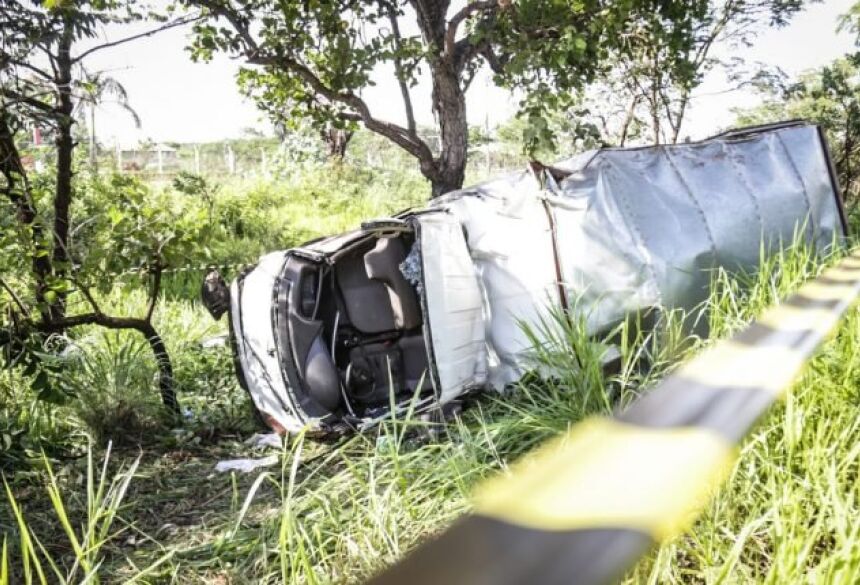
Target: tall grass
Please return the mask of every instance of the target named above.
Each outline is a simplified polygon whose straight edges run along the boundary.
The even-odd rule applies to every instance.
[[[587,338],[582,325],[557,313],[533,330],[536,366],[555,373],[547,382],[528,376],[510,397],[485,397],[447,426],[436,440],[418,440],[423,421],[392,421],[370,435],[358,436],[319,459],[304,463],[301,440],[292,445],[280,477],[266,477],[277,485],[282,506],[277,514],[250,522],[247,515],[229,537],[239,556],[219,556],[242,575],[252,574],[264,582],[305,583],[357,581],[390,562],[468,509],[468,496],[476,482],[506,466],[508,461],[588,414],[608,411],[623,397],[632,398],[652,385],[660,374],[702,344],[681,336],[683,317],[669,312],[655,329],[643,329],[634,322],[623,323],[606,338],[619,344],[620,365],[615,374],[607,375],[600,366],[607,347]],[[854,312],[843,323],[837,336],[811,364],[803,379],[743,445],[743,453],[728,482],[690,533],[664,545],[636,567],[627,578],[628,583],[733,583],[856,582],[860,568],[857,515],[860,424],[857,419],[860,320]],[[819,271],[822,263],[805,248],[795,248],[766,260],[756,274],[736,276],[718,272],[708,306],[711,331],[726,336]],[[413,439],[403,440],[402,428],[411,427]],[[617,396],[606,394],[614,386]]]
[[[330,163],[298,171],[285,178],[226,184],[214,195],[211,214],[212,220],[222,229],[223,237],[211,245],[211,260],[218,263],[252,262],[262,253],[295,246],[309,239],[357,228],[366,219],[388,216],[393,213],[424,204],[429,194],[426,183],[416,172],[371,170],[346,163]]]
[[[163,583],[238,582],[273,583],[358,582],[398,558],[469,509],[469,495],[477,482],[505,468],[509,462],[589,414],[605,413],[647,391],[666,372],[706,342],[683,335],[684,314],[664,313],[646,328],[637,318],[621,323],[600,341],[587,336],[582,322],[556,312],[527,332],[535,340],[533,366],[550,377],[526,376],[510,394],[482,396],[446,425],[412,415],[386,422],[373,431],[329,445],[295,437],[284,443],[281,469],[267,471],[244,483],[238,478],[202,474],[196,479],[208,491],[229,490],[232,505],[210,510],[204,532],[190,542],[174,542],[136,551],[133,565],[118,554],[99,565],[98,554],[86,560],[105,583],[133,579],[138,567],[151,565],[142,581]],[[860,389],[860,317],[853,311],[796,385],[742,446],[742,455],[728,481],[690,532],[660,547],[628,574],[627,583],[852,583],[860,579],[860,528],[852,519],[857,517],[860,423],[856,415]],[[184,397],[197,413],[247,400],[234,386],[225,353],[201,353],[199,339],[223,331],[194,306],[165,301],[158,309],[159,322],[175,356]],[[822,262],[806,248],[798,247],[765,260],[755,275],[715,273],[713,291],[707,304],[710,329],[715,336],[727,336],[821,270]],[[84,382],[121,385],[104,377],[115,363],[95,356],[91,364],[103,378],[83,377],[87,370],[72,370]],[[618,365],[608,373],[603,367],[612,346]],[[144,301],[133,296],[111,299],[117,306]],[[129,377],[141,393],[146,372]],[[119,339],[113,354],[132,341]]]
[[[9,535],[4,532],[0,565],[0,585],[57,583],[61,584],[100,583],[102,572],[102,549],[106,543],[116,537],[114,523],[130,483],[139,465],[139,458],[130,465],[113,476],[109,475],[110,446],[108,446],[101,468],[97,470],[92,451],[88,449],[86,473],[82,479],[85,495],[84,516],[79,527],[70,516],[62,490],[47,458],[42,458],[47,481],[46,490],[52,513],[67,540],[63,547],[57,542],[41,539],[28,523],[27,516],[4,477],[5,496],[17,527],[17,545],[9,555]],[[70,553],[61,554],[64,549]]]
[[[114,331],[94,330],[71,345],[62,370],[63,388],[72,397],[69,401],[69,407],[91,433],[99,446],[111,438],[127,443],[136,444],[160,425],[161,411],[159,394],[149,390],[156,375],[156,367],[146,340],[138,336],[123,334]]]
[[[809,364],[804,375],[788,393],[784,402],[774,407],[742,446],[741,456],[726,485],[715,494],[714,500],[690,532],[663,546],[628,575],[628,583],[860,583],[860,534],[855,522],[860,486],[856,480],[860,450],[860,423],[857,416],[860,380],[856,373],[860,363],[860,317],[855,309],[848,313],[835,336]],[[711,329],[718,335],[728,335],[799,286],[805,280],[818,274],[824,265],[837,259],[840,253],[834,249],[822,263],[808,248],[796,247],[764,260],[757,273],[733,278],[724,272],[716,275],[715,288],[709,302]]]

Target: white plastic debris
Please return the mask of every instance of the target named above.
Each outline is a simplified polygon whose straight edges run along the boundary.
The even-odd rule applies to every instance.
[[[254,459],[252,458],[226,460],[218,462],[215,468],[216,472],[221,472],[238,471],[244,473],[249,473],[261,468],[273,466],[279,462],[279,455],[272,455],[266,457]]]
[[[275,432],[266,434],[256,433],[244,442],[256,448],[269,447],[278,449],[282,448],[282,437]]]

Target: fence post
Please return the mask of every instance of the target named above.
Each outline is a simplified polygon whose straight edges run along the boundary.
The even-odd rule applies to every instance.
[[[228,170],[229,174],[235,174],[235,170],[236,166],[235,161],[235,154],[229,142],[226,146],[225,156]]]

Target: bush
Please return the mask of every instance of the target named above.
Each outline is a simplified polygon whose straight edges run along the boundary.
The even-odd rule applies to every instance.
[[[110,439],[119,444],[137,444],[162,426],[164,410],[153,383],[156,373],[156,367],[146,341],[133,332],[120,332],[95,329],[69,346],[62,375],[64,390],[73,397],[68,406],[100,446]]]
[[[285,179],[223,185],[213,200],[212,220],[218,229],[211,242],[211,261],[216,264],[252,262],[265,252],[294,246],[313,238],[356,228],[363,220],[386,215],[424,203],[428,194],[426,183],[417,174],[406,171],[370,171],[344,163],[332,163],[297,173]]]

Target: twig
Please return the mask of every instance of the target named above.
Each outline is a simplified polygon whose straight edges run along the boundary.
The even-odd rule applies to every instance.
[[[26,306],[22,302],[15,292],[11,288],[1,276],[0,279],[0,284],[8,293],[11,297],[15,303],[28,318],[30,317],[30,313]]]

